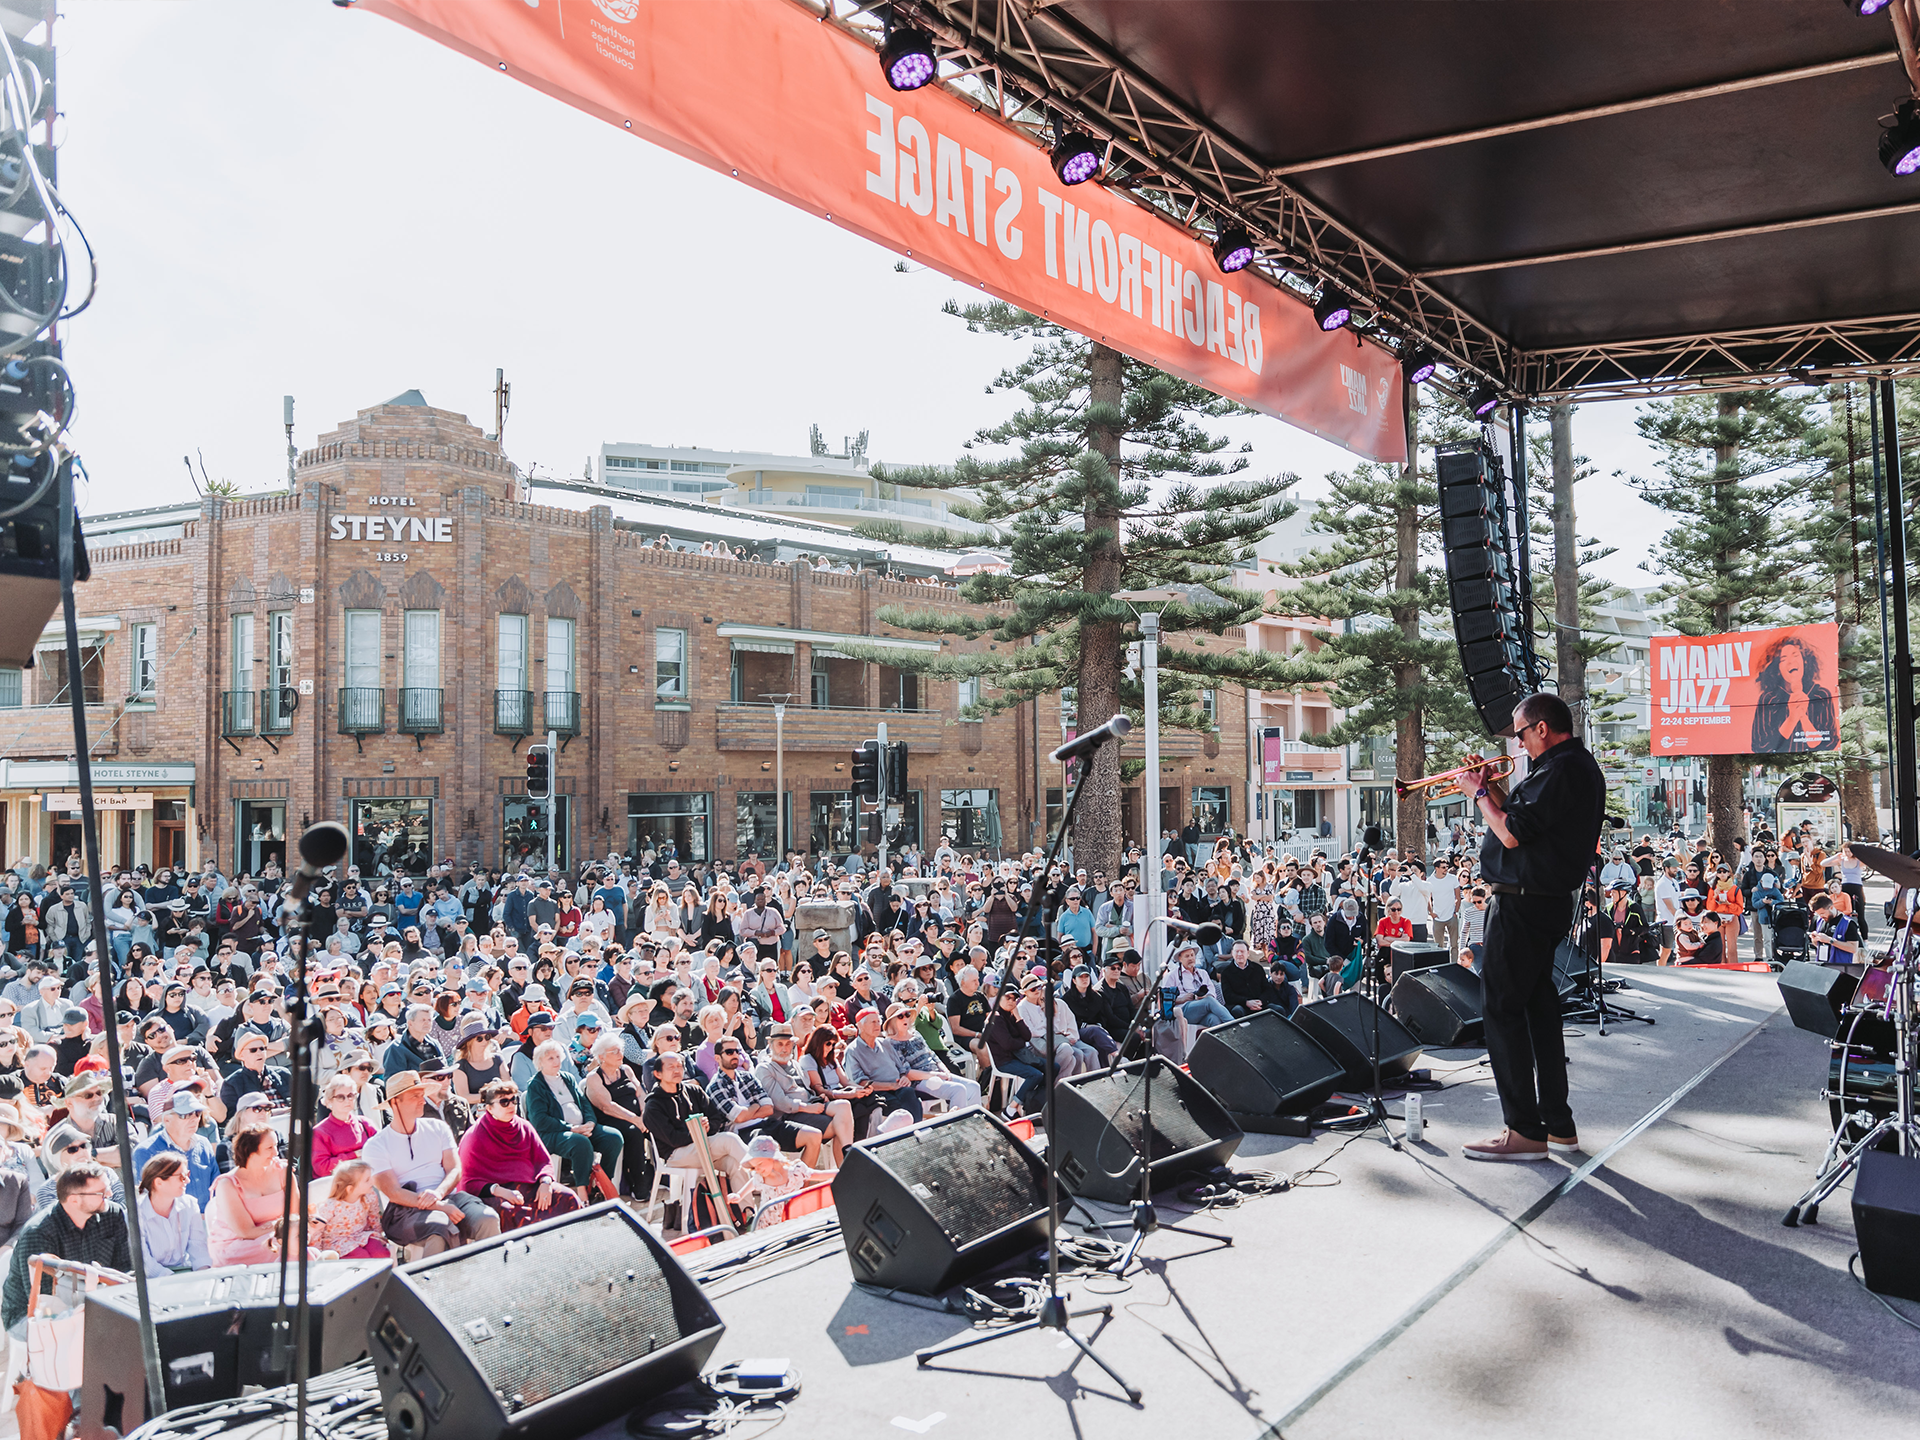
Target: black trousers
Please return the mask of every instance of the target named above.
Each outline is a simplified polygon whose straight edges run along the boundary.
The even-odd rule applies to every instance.
[[[1495,894],[1489,904],[1481,972],[1487,1048],[1507,1128],[1530,1139],[1543,1142],[1550,1135],[1574,1137],[1560,1005],[1552,973],[1555,948],[1571,931],[1573,897]]]

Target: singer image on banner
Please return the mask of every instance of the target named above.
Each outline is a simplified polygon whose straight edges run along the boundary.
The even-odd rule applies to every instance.
[[[1751,734],[1753,753],[1780,753],[1838,749],[1837,721],[1833,693],[1825,684],[1820,655],[1802,636],[1789,633],[1769,645],[1763,654],[1758,676],[1758,697],[1755,705]]]
[[[1653,705],[1651,720],[1653,754],[1760,755],[1801,754],[1836,750],[1839,744],[1837,703],[1838,627],[1831,622],[1702,636],[1669,635],[1652,637]]]

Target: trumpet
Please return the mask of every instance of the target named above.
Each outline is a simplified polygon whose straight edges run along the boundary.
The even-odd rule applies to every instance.
[[[1438,799],[1456,795],[1465,795],[1465,777],[1472,771],[1483,767],[1464,765],[1455,769],[1410,782],[1395,781],[1395,796],[1403,796],[1417,792],[1428,792],[1428,799]],[[1514,763],[1510,756],[1497,756],[1483,763],[1491,778],[1506,778],[1512,774]]]

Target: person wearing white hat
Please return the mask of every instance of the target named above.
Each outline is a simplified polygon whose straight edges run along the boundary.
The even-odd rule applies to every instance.
[[[420,1244],[428,1255],[500,1233],[499,1215],[491,1207],[459,1188],[461,1165],[452,1130],[444,1122],[424,1115],[427,1093],[419,1072],[405,1069],[387,1077],[385,1090],[392,1121],[365,1143],[360,1156],[373,1166],[375,1183],[383,1198],[382,1229],[388,1239],[402,1245]]]

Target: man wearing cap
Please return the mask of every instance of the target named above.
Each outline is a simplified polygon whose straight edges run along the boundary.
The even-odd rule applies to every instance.
[[[459,1189],[460,1162],[451,1127],[424,1114],[428,1094],[418,1071],[402,1070],[387,1077],[385,1095],[393,1120],[367,1141],[360,1154],[373,1167],[375,1184],[383,1196],[382,1229],[388,1239],[404,1246],[420,1244],[427,1255],[499,1234],[499,1215],[477,1198]]]
[[[1677,859],[1670,856],[1662,862],[1662,870],[1653,887],[1654,919],[1658,927],[1660,949],[1659,964],[1666,965],[1673,954],[1676,943],[1676,926],[1682,912],[1681,889]]]
[[[249,991],[235,1012],[214,1026],[207,1043],[210,1051],[218,1057],[234,1057],[241,1037],[251,1034],[265,1040],[268,1055],[285,1053],[290,1032],[286,1024],[272,1016],[272,993],[264,987]]]
[[[69,1004],[61,1013],[61,1029],[48,1040],[54,1046],[56,1054],[55,1071],[62,1076],[71,1076],[77,1063],[90,1053],[91,1041],[89,1037],[87,1012],[79,1006]]]
[[[597,988],[591,978],[580,976],[568,982],[566,990],[567,1006],[558,1018],[555,1037],[565,1047],[572,1048],[576,1029],[584,1018],[590,1016],[602,1033],[611,1028],[610,1017],[598,999]]]
[[[845,1060],[846,1073],[855,1086],[867,1085],[888,1111],[905,1110],[916,1123],[924,1117],[921,1099],[892,1050],[884,1042],[882,1013],[870,1005],[858,1010],[855,1018],[856,1038],[847,1045]]]
[[[229,1074],[221,1085],[219,1099],[229,1114],[249,1095],[260,1094],[273,1106],[283,1105],[288,1097],[288,1072],[283,1069],[267,1067],[267,1041],[258,1034],[243,1033],[236,1038],[236,1057],[240,1066]]]
[[[1171,976],[1163,979],[1163,987],[1169,977],[1176,992],[1176,1002],[1190,1025],[1200,1029],[1226,1023],[1234,1017],[1220,1002],[1213,983],[1205,970],[1198,965],[1199,946],[1190,940],[1183,940],[1176,949]]]
[[[54,1202],[56,1191],[56,1183],[60,1174],[78,1165],[91,1164],[94,1160],[91,1144],[80,1129],[63,1120],[50,1127],[40,1149],[40,1158],[47,1177],[35,1189],[35,1205],[38,1210]],[[117,1174],[109,1170],[112,1177],[111,1196],[117,1204],[124,1198]]]
[[[68,1110],[66,1121],[87,1136],[97,1154],[114,1150],[118,1146],[119,1131],[116,1118],[106,1107],[106,1097],[111,1085],[105,1070],[90,1070],[74,1076],[66,1085],[63,1098]]]
[[[827,930],[818,927],[812,934],[810,953],[803,958],[812,970],[816,977],[827,974],[830,969],[833,953],[832,938]]]
[[[56,974],[45,974],[38,982],[36,999],[20,1008],[14,1022],[37,1041],[52,1044],[62,1036],[65,1025],[65,1014],[70,1007],[63,993],[62,979]]]
[[[854,1125],[850,1103],[843,1099],[822,1101],[810,1088],[797,1061],[793,1029],[785,1023],[775,1023],[769,1033],[767,1056],[755,1067],[754,1075],[777,1116],[825,1133],[831,1144],[833,1162],[836,1166],[843,1162],[846,1147],[854,1141]]]
[[[187,1193],[193,1196],[204,1211],[211,1203],[212,1187],[220,1172],[214,1146],[200,1131],[208,1113],[206,1103],[191,1090],[181,1089],[171,1097],[171,1104],[159,1113],[160,1122],[134,1150],[134,1174],[140,1174],[148,1161],[164,1151],[176,1153],[185,1160],[188,1174]]]

